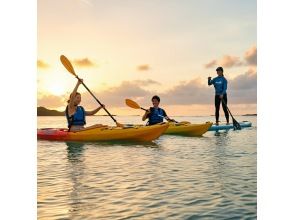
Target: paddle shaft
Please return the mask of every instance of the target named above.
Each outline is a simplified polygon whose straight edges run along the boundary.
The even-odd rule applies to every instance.
[[[76,77],[87,90],[92,96],[100,105],[107,113],[112,119],[115,123],[117,123],[116,119],[111,115],[105,107],[103,107],[103,105],[102,104],[90,90],[78,76],[76,76]]]
[[[234,118],[226,104],[222,98],[223,105],[224,104],[232,118],[234,119]]]
[[[236,121],[231,112],[226,104],[222,98],[223,105],[224,104],[227,109],[233,120],[233,124],[236,124],[237,128],[240,129],[241,129],[241,128],[240,124]]]

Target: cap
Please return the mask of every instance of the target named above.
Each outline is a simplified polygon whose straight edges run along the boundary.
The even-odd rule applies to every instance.
[[[223,71],[223,68],[221,67],[217,67],[216,71],[220,71],[218,70]]]

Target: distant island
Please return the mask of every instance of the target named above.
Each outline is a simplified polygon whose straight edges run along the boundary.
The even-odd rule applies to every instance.
[[[65,112],[63,110],[62,112],[60,111],[48,109],[44,107],[37,107],[37,116],[65,116]],[[106,114],[107,115],[95,115],[98,116],[110,116]],[[117,115],[113,115],[111,116],[115,116]]]
[[[55,110],[51,110],[44,107],[37,107],[37,116],[65,116],[65,112],[64,111],[62,112]]]

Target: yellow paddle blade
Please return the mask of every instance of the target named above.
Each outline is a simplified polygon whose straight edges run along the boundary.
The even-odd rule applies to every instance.
[[[69,72],[75,76],[77,76],[72,65],[68,59],[63,55],[61,55],[60,58],[60,60],[63,65]]]
[[[129,99],[125,99],[125,101],[126,105],[132,108],[139,109],[140,109],[140,106],[134,101]]]

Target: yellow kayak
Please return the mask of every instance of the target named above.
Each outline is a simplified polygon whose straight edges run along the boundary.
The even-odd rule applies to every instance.
[[[190,136],[200,136],[207,132],[210,127],[211,127],[213,123],[212,122],[208,122],[200,124],[192,124],[189,122],[182,122],[178,123],[171,122],[169,125],[168,129],[163,133],[166,134],[179,135]]]
[[[73,132],[68,132],[67,129],[50,128],[40,129],[37,130],[37,135],[38,139],[48,140],[63,141],[114,141],[118,140],[129,141],[151,141],[157,138],[168,128],[169,124],[167,123],[163,123],[150,126],[141,126],[123,127],[125,128],[120,127],[116,127],[104,126],[96,128],[91,128]]]

